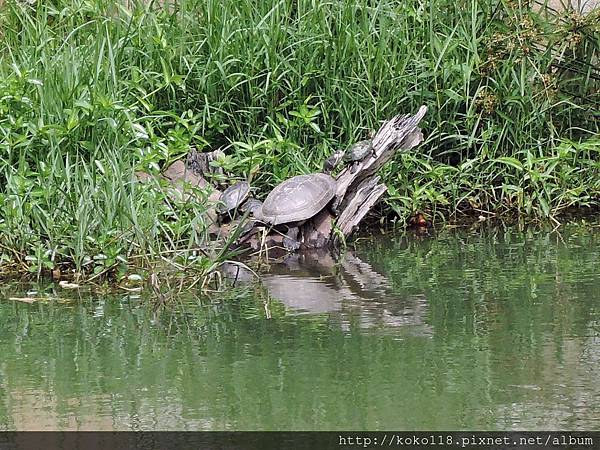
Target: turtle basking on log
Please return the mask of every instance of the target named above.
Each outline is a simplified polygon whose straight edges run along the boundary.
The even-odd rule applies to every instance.
[[[354,144],[345,151],[335,151],[330,157],[326,159],[323,165],[323,172],[329,174],[338,166],[340,162],[343,162],[350,166],[350,170],[354,173],[358,167],[358,163],[364,159],[374,151],[372,141],[371,139],[367,139]]]
[[[271,191],[260,208],[254,215],[257,219],[272,226],[287,225],[287,232],[283,241],[284,247],[289,250],[296,250],[301,247],[298,241],[299,226],[319,213],[333,199],[336,189],[336,183],[334,178],[327,174],[316,173],[307,175],[298,175],[282,182]]]
[[[215,208],[223,220],[235,210],[250,214],[250,222],[238,224],[243,227],[237,244],[248,244],[254,248],[264,246],[281,246],[291,252],[300,249],[321,248],[336,243],[341,239],[348,238],[388,189],[376,173],[399,152],[406,152],[423,142],[423,136],[418,126],[428,109],[422,105],[415,115],[398,115],[384,122],[372,139],[364,140],[352,145],[345,151],[337,151],[324,161],[323,172],[296,176],[282,182],[269,193],[263,203],[249,196],[250,186],[245,182],[240,182],[228,188],[220,197],[220,202]],[[222,156],[221,150],[208,153],[190,152],[185,165],[198,177],[215,170],[209,162]],[[341,162],[347,164],[334,179],[330,174]],[[256,232],[262,228],[266,233],[260,241],[256,237]],[[226,225],[220,220],[220,229],[235,227],[237,222]]]
[[[371,139],[361,141],[351,146],[344,154],[342,161],[343,161],[350,165],[350,169],[352,173],[355,173],[358,167],[358,163],[366,158],[368,155],[373,153],[373,145]]]
[[[385,122],[372,139],[361,141],[348,148],[345,152],[337,151],[324,161],[322,173],[295,176],[282,182],[271,191],[260,208],[256,208],[253,213],[255,219],[270,227],[268,233],[268,239],[250,241],[252,247],[256,248],[266,243],[267,246],[282,246],[289,251],[301,249],[319,248],[337,243],[341,236],[348,238],[363,219],[388,189],[375,173],[392,158],[397,151],[407,151],[421,143],[423,137],[418,125],[428,109],[423,105],[416,114],[397,116]],[[342,160],[347,166],[334,179],[330,174]],[[283,230],[285,234],[281,240]]]

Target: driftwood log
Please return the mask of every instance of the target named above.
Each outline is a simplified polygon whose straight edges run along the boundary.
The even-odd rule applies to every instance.
[[[316,249],[334,245],[342,238],[348,238],[387,191],[387,187],[381,182],[377,172],[399,152],[406,152],[423,142],[423,136],[418,126],[427,111],[426,106],[422,106],[415,115],[398,115],[385,122],[372,139],[372,151],[363,159],[342,169],[336,178],[336,193],[329,206],[301,225],[297,239],[301,249]],[[165,171],[163,176],[171,182],[179,195],[183,195],[185,200],[193,200],[191,194],[184,189],[185,185],[191,185],[195,187],[212,189],[212,193],[209,197],[209,219],[213,222],[210,228],[212,236],[216,238],[227,238],[237,226],[243,226],[246,230],[238,239],[238,245],[247,245],[254,249],[275,248],[283,249],[284,243],[282,230],[262,225],[259,221],[252,220],[247,224],[241,224],[237,219],[229,224],[219,222],[214,206],[218,203],[221,192],[213,188],[205,177],[219,170],[209,163],[221,156],[222,152],[199,153],[192,149],[185,163],[181,161],[176,162]]]
[[[377,171],[393,158],[396,153],[408,151],[421,143],[424,138],[418,125],[428,110],[425,106],[421,107],[415,115],[400,115],[394,117],[383,124],[372,140],[373,150],[371,154],[359,162],[357,166],[344,168],[336,178],[337,184],[337,190],[330,209],[323,211],[303,226],[301,236],[301,243],[304,248],[314,248],[321,247],[330,243],[336,243],[340,238],[340,233],[345,238],[349,237],[368,213],[387,191],[387,187],[380,181]],[[339,231],[334,234],[334,224]]]

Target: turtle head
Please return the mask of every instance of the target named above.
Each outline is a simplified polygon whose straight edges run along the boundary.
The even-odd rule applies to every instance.
[[[331,174],[331,173],[338,165],[342,159],[344,155],[344,151],[339,150],[339,151],[334,152],[331,156],[326,159],[323,164],[323,173],[327,174]]]

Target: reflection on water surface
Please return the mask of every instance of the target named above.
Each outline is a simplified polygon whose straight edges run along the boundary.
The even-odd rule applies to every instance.
[[[388,236],[359,242],[357,248],[336,261],[328,253],[294,256],[272,266],[261,282],[245,282],[217,298],[201,299],[189,293],[171,309],[154,312],[144,297],[66,293],[53,285],[36,287],[45,297],[63,299],[27,304],[7,299],[26,295],[32,287],[3,286],[0,300],[0,429],[372,429],[596,429],[600,401],[600,306],[600,232],[572,227],[561,233],[503,231],[445,232],[434,238]],[[238,273],[240,280],[251,276]]]

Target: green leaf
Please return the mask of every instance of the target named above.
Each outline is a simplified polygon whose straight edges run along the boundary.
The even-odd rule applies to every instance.
[[[490,160],[493,162],[497,162],[508,165],[520,171],[523,170],[523,165],[520,161],[515,158],[511,157],[501,157],[496,159]]]
[[[540,206],[544,214],[544,217],[549,217],[550,213],[550,209],[548,204],[546,200],[541,196],[539,196],[538,199]]]
[[[149,136],[146,130],[142,125],[135,123],[131,124],[132,128],[133,128],[135,137],[136,137],[140,139],[147,139],[150,137]]]

